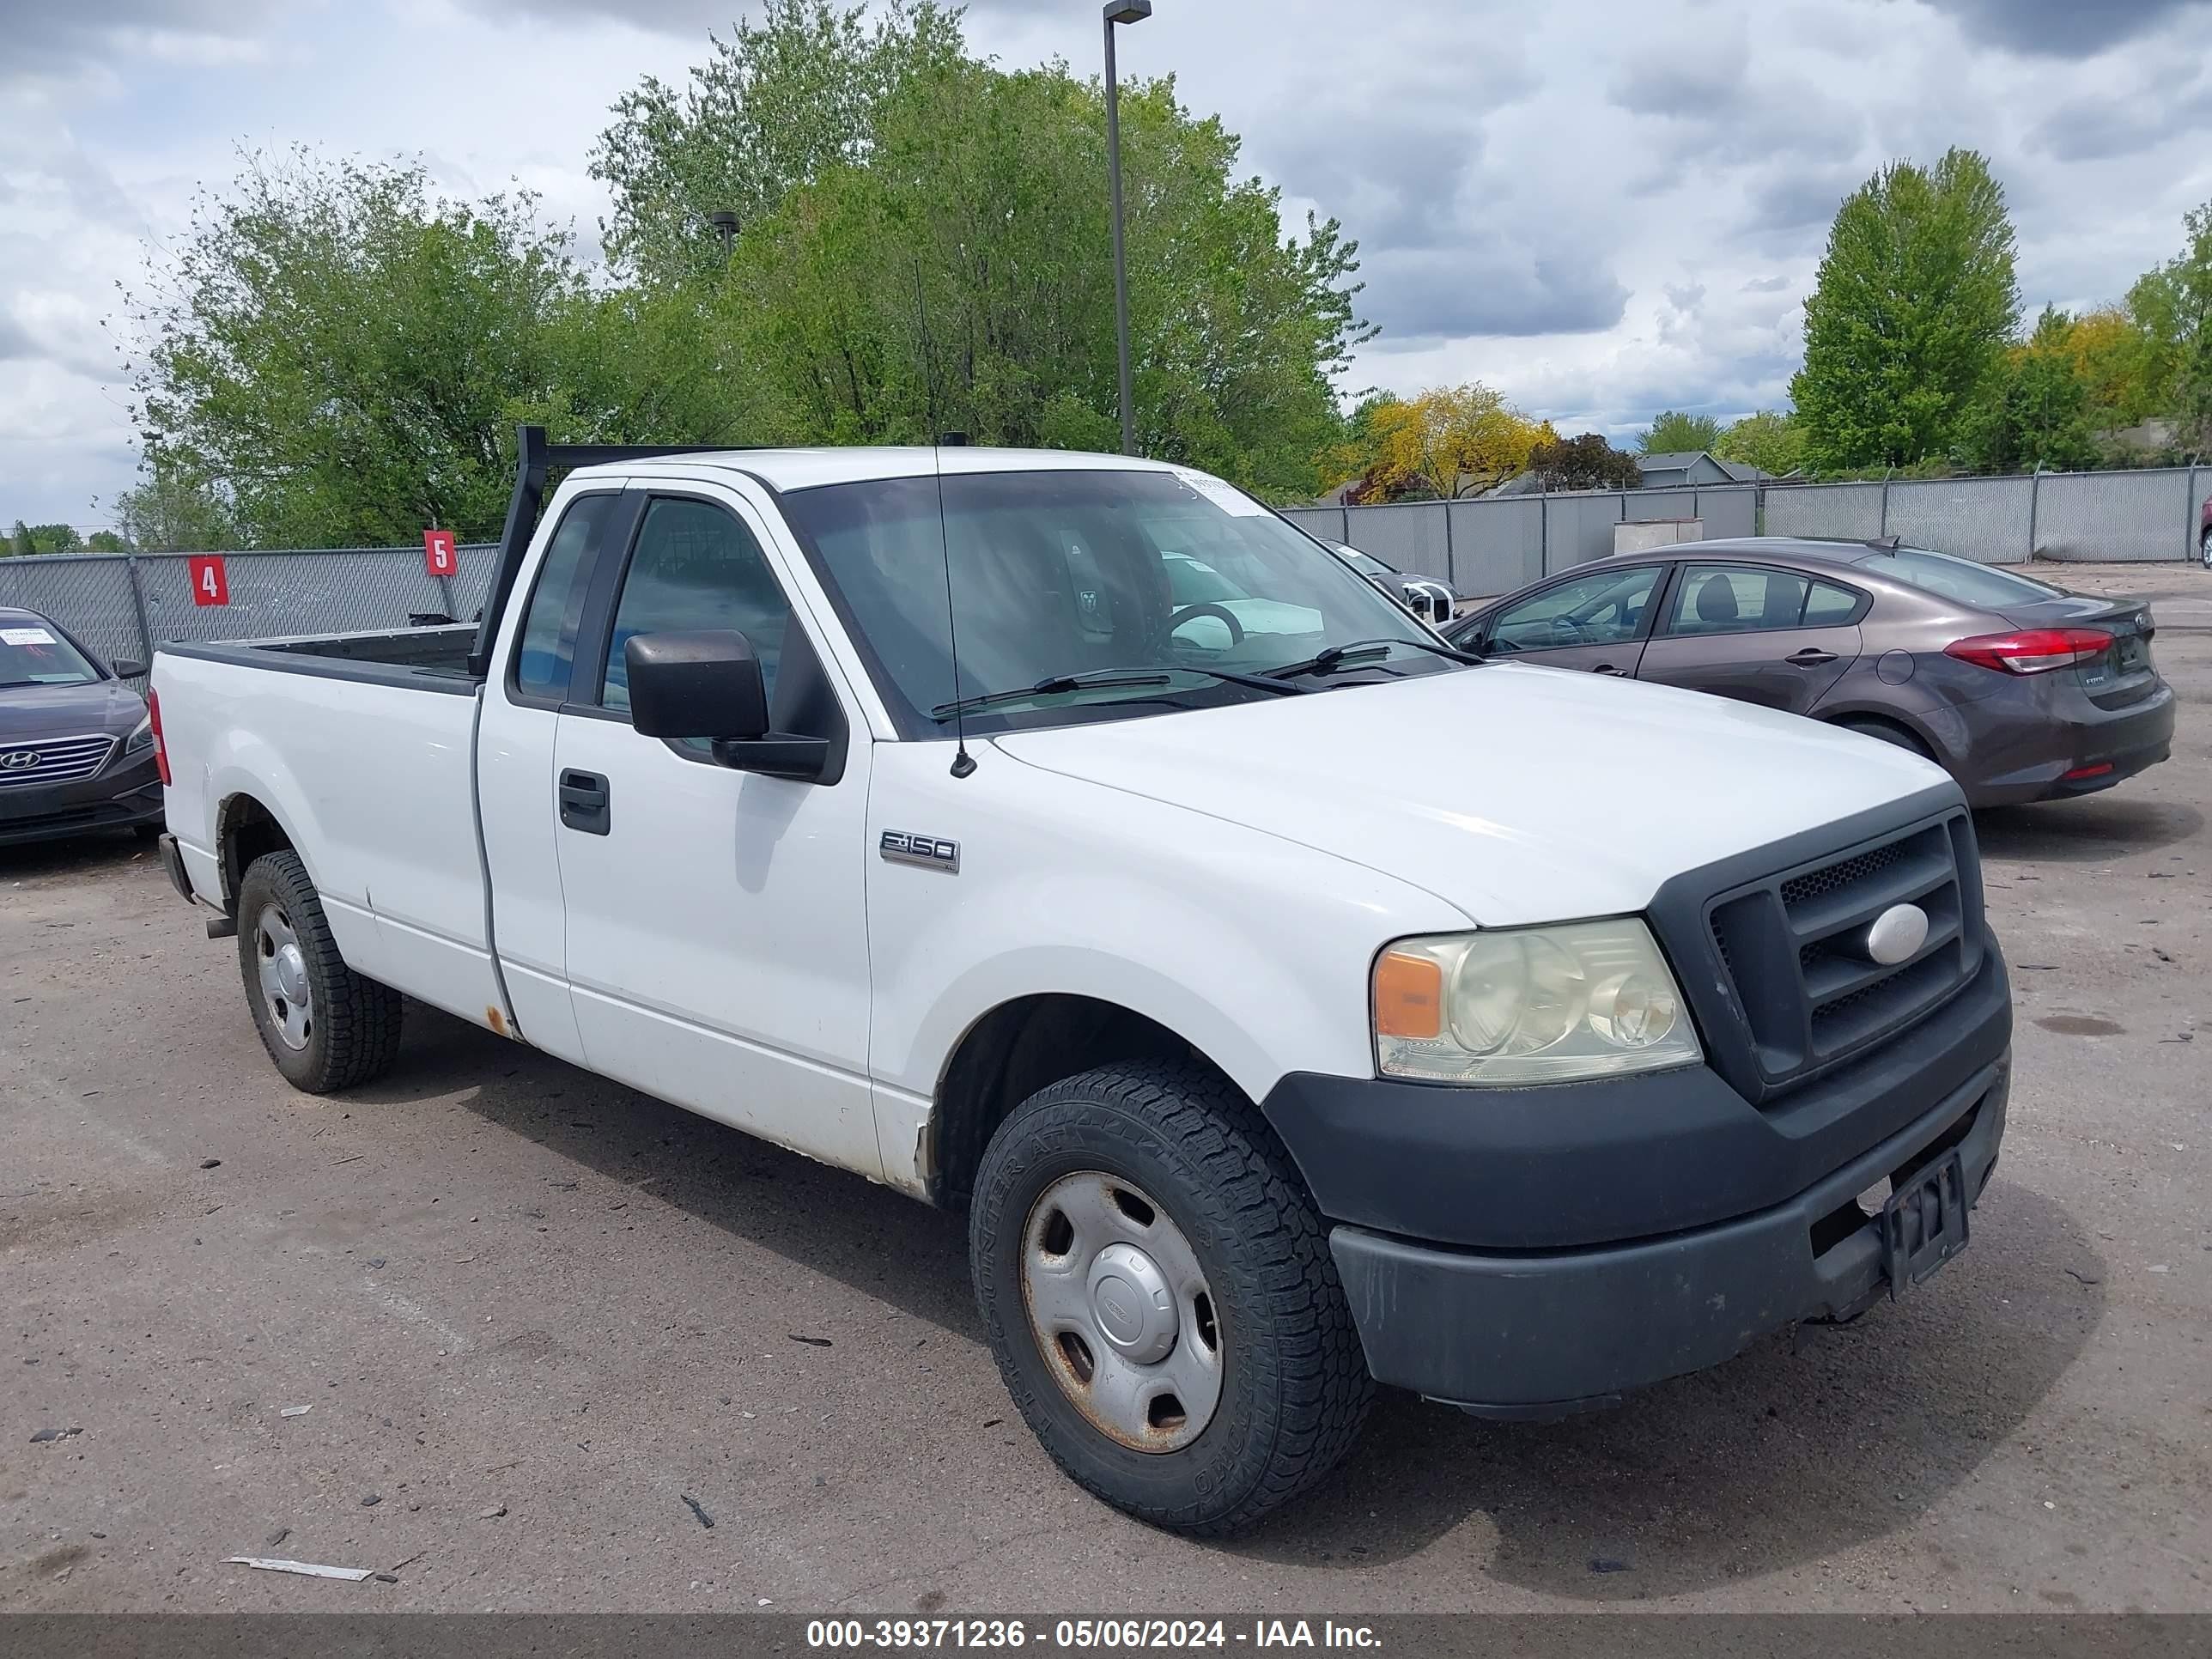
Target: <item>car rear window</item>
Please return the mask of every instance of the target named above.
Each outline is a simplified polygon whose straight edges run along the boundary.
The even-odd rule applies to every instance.
[[[1858,562],[1870,571],[1888,574],[1915,587],[1966,604],[1992,607],[2040,602],[2061,595],[2063,591],[2039,581],[1954,556],[1920,549],[1901,547],[1892,552],[1875,552]]]

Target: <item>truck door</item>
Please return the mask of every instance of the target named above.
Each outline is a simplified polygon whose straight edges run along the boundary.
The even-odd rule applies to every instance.
[[[572,496],[561,511],[526,594],[518,587],[520,622],[503,645],[486,684],[477,731],[478,814],[492,892],[493,934],[509,1002],[523,1039],[572,1062],[582,1062],[583,1052],[566,979],[565,921],[558,858],[554,773],[559,708],[569,695],[578,640],[596,565],[611,543],[618,550],[635,511],[616,480],[598,490]]]
[[[1854,662],[1862,647],[1857,621],[1869,605],[1860,592],[1794,571],[1761,565],[1685,564],[1674,586],[1665,618],[1644,653],[1638,678],[1738,699],[1802,714],[1807,713]]]
[[[568,702],[560,714],[550,821],[556,822],[567,975],[586,1064],[595,1071],[817,1158],[873,1175],[881,1171],[866,1067],[869,997],[864,859],[870,748],[862,723],[768,551],[775,539],[752,505],[734,491],[702,484],[631,493],[639,514],[629,555],[597,592]],[[629,726],[624,644],[641,633],[732,628],[744,633],[761,664],[775,720],[784,722],[795,698],[830,696],[852,730],[842,775],[832,782],[805,783],[731,769],[714,763],[708,744],[644,738]]]

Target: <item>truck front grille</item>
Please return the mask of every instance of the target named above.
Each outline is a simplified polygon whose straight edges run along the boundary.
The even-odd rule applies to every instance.
[[[49,738],[0,744],[0,788],[14,786],[59,784],[92,777],[106,763],[118,739],[104,734]]]
[[[1706,907],[1707,925],[1721,974],[1748,1030],[1762,1098],[1906,1029],[1966,985],[1981,968],[1983,931],[1978,861],[1968,816],[1955,811],[1728,890]],[[1927,917],[1927,934],[1919,947],[1899,963],[1881,963],[1872,955],[1869,935],[1875,919],[1900,903],[1917,906]]]

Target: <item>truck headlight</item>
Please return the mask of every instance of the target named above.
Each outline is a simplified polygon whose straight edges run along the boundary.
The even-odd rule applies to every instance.
[[[1378,955],[1372,975],[1372,1013],[1379,1069],[1388,1076],[1463,1085],[1531,1085],[1663,1069],[1697,1062],[1702,1054],[1676,985],[1647,927],[1639,919],[1627,918],[1525,929],[1496,930],[1399,940]]]
[[[120,753],[129,755],[150,747],[154,740],[150,712],[131,731],[123,743]]]

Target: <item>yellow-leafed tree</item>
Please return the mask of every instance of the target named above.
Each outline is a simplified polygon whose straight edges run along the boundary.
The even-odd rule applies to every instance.
[[[1369,412],[1368,422],[1376,451],[1365,493],[1385,501],[1422,492],[1450,498],[1473,494],[1523,471],[1533,446],[1549,434],[1547,425],[1529,420],[1493,390],[1477,382],[1430,390],[1411,399],[1379,404]]]

